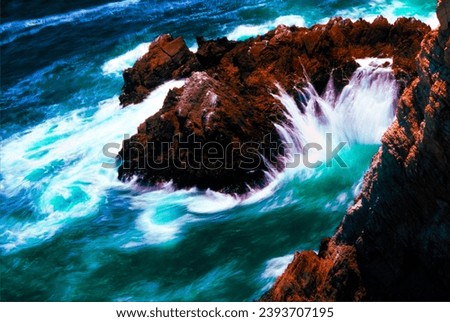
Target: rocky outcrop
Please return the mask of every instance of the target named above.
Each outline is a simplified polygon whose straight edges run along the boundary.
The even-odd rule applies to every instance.
[[[124,141],[124,147],[120,153],[123,163],[119,170],[119,176],[125,180],[130,175],[138,175],[138,182],[145,184],[155,184],[172,180],[175,185],[180,188],[196,186],[201,189],[210,189],[244,193],[247,189],[246,185],[255,186],[264,186],[264,171],[269,170],[263,160],[277,160],[278,151],[271,146],[272,141],[276,143],[278,138],[273,124],[275,117],[270,111],[259,110],[263,105],[254,105],[232,87],[222,84],[204,72],[196,72],[187,81],[184,87],[169,92],[162,108],[159,112],[145,121],[138,129],[138,133],[129,140]]]
[[[263,296],[263,301],[353,301],[357,300],[394,301],[450,301],[450,295],[450,219],[450,37],[450,30],[443,27],[439,30],[430,32],[424,39],[420,53],[417,58],[417,76],[406,89],[398,103],[397,118],[383,136],[381,148],[374,157],[369,171],[365,176],[363,188],[333,237],[323,241],[318,254],[310,251],[298,253],[283,275],[279,277],[272,289]]]
[[[125,106],[134,103],[139,103],[156,87],[166,81],[173,79],[178,79],[187,77],[200,66],[194,54],[190,51],[181,37],[175,39],[170,35],[161,35],[150,44],[148,53],[138,60],[133,67],[125,70],[123,74],[124,80],[124,84],[120,98],[121,104]]]
[[[126,180],[136,176],[141,184],[152,184],[172,180],[177,187],[198,187],[230,192],[243,193],[251,187],[265,185],[264,171],[271,167],[281,167],[277,160],[284,152],[273,123],[283,121],[284,115],[282,105],[272,95],[279,92],[275,84],[280,85],[300,103],[297,89],[302,87],[306,81],[311,81],[319,92],[323,91],[331,75],[338,90],[342,89],[358,66],[354,59],[368,57],[393,57],[394,74],[406,86],[416,74],[414,59],[420,48],[420,42],[430,28],[418,20],[402,18],[391,24],[380,16],[372,23],[361,20],[354,22],[347,19],[335,18],[324,25],[316,25],[310,28],[287,27],[282,25],[264,35],[241,42],[230,41],[225,38],[209,41],[198,38],[199,49],[195,55],[189,51],[181,38],[174,39],[168,35],[160,37],[152,43],[147,54],[123,74],[125,83],[120,100],[124,105],[140,102],[150,91],[168,79],[190,77],[184,87],[170,92],[161,111],[141,124],[137,134],[124,142],[124,147],[120,153],[123,163],[119,170],[119,179]],[[230,146],[257,147],[246,151],[239,151],[232,163],[210,152],[195,148],[198,142],[203,145],[211,141],[224,149]],[[185,140],[193,137],[199,141],[194,144],[178,144],[178,140]],[[169,163],[168,169],[154,168],[153,162]],[[162,143],[171,144],[167,151],[153,147]],[[213,158],[216,164],[229,165],[218,168],[209,166]],[[254,167],[239,167],[246,161]],[[224,152],[223,156],[230,158],[230,152]],[[195,159],[197,163],[186,162]]]

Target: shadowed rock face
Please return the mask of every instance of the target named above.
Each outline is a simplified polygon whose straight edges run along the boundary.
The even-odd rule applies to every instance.
[[[362,191],[332,238],[323,241],[318,255],[311,251],[298,253],[283,275],[279,277],[272,289],[261,298],[266,301],[350,301],[359,300],[404,301],[450,300],[450,192],[450,37],[450,30],[442,27],[440,31],[432,31],[424,39],[421,50],[417,58],[417,75],[403,93],[398,103],[397,118],[383,136],[381,147],[373,159],[370,169],[365,177]]]
[[[448,29],[450,20],[450,1],[446,0],[438,0],[437,12],[437,16],[440,23],[441,29],[444,30]]]
[[[267,160],[275,160],[279,152],[271,148],[271,142],[277,142],[278,138],[274,126],[274,118],[269,111],[261,111],[259,106],[253,106],[251,101],[246,100],[236,92],[234,88],[222,84],[204,72],[195,72],[182,88],[172,90],[168,93],[162,109],[156,114],[145,121],[138,129],[138,133],[129,140],[124,141],[124,149],[119,153],[124,161],[118,173],[124,180],[129,175],[138,175],[140,183],[149,184],[172,180],[175,185],[182,188],[190,187],[194,184],[201,189],[210,189],[234,192],[245,192],[246,188],[243,183],[253,186],[264,186],[264,171],[268,169],[260,155],[264,156]],[[134,169],[129,173],[127,169]],[[264,132],[258,127],[263,127]]]
[[[319,92],[323,91],[331,75],[338,90],[344,87],[358,66],[354,59],[368,57],[393,57],[394,74],[404,86],[417,74],[414,59],[420,48],[420,42],[430,28],[418,20],[402,18],[390,25],[386,19],[379,17],[372,24],[362,20],[354,22],[340,18],[331,19],[327,24],[304,28],[280,26],[264,35],[241,42],[230,41],[225,38],[209,41],[198,38],[199,48],[196,54],[190,53],[181,37],[174,39],[168,35],[161,36],[152,43],[147,54],[132,67],[124,72],[124,86],[120,99],[123,105],[140,102],[152,89],[170,79],[188,78],[185,87],[169,92],[162,110],[139,126],[138,133],[125,142],[120,155],[124,161],[118,172],[120,180],[128,180],[135,176],[141,184],[153,184],[173,180],[176,187],[192,187],[209,188],[221,191],[243,193],[250,188],[265,185],[264,171],[271,167],[281,168],[276,159],[284,153],[281,144],[273,123],[284,121],[283,107],[272,95],[278,92],[277,83],[299,101],[297,89],[302,87],[309,79]],[[211,162],[219,157],[212,152],[196,149],[196,144],[177,144],[178,140],[191,139],[193,134],[200,143],[214,142],[223,147],[225,157],[235,156],[233,152],[226,152],[225,148],[231,146],[254,147],[236,154],[235,159],[224,167],[211,166]],[[168,160],[177,160],[169,163],[168,169],[155,169],[147,164]],[[170,149],[148,147],[173,142]],[[187,160],[200,161],[200,167],[196,166]],[[254,166],[241,167],[245,161]]]

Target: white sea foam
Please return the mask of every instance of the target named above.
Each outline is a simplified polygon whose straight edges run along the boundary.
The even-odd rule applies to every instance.
[[[342,91],[338,97],[331,82],[321,98],[311,84],[297,91],[303,103],[300,109],[292,97],[279,87],[280,95],[274,95],[286,108],[286,124],[277,125],[277,129],[286,144],[292,144],[289,158],[302,152],[304,146],[309,143],[317,143],[323,146],[322,150],[313,149],[313,154],[309,153],[309,162],[313,163],[320,160],[325,161],[326,133],[331,133],[334,142],[342,142],[368,144],[378,144],[382,135],[394,119],[394,110],[398,93],[395,79],[392,74],[390,66],[384,67],[384,63],[391,63],[390,59],[367,58],[357,61],[362,65],[354,73],[348,85]]]
[[[265,180],[269,183],[261,189],[254,189],[249,192],[242,201],[242,205],[247,205],[257,203],[267,199],[273,196],[278,189],[280,189],[285,178],[284,172],[278,173],[273,171],[267,174],[267,179]]]
[[[439,21],[437,18],[436,14],[433,12],[426,16],[423,16],[417,15],[416,18],[424,22],[429,25],[432,29],[437,29],[440,25]]]
[[[89,117],[84,117],[84,110],[77,110],[66,116],[50,119],[24,133],[15,136],[5,141],[0,153],[2,164],[2,177],[1,184],[4,195],[11,197],[23,192],[22,188],[26,188],[34,194],[36,210],[39,215],[36,221],[26,222],[8,229],[8,242],[2,246],[6,249],[12,249],[16,246],[26,243],[49,238],[60,228],[75,218],[95,214],[101,201],[105,196],[106,190],[115,187],[119,189],[127,187],[116,179],[117,174],[115,170],[102,167],[103,162],[113,164],[115,160],[103,155],[103,146],[108,143],[121,144],[124,134],[134,134],[138,125],[145,119],[159,110],[169,89],[182,86],[185,81],[171,81],[154,90],[144,102],[121,109],[117,97],[101,102],[96,113]],[[53,176],[46,175],[47,171],[53,171]],[[116,148],[109,151],[116,153],[120,150]],[[58,167],[64,167],[63,171],[58,171]]]
[[[106,62],[102,66],[102,70],[104,75],[113,74],[117,76],[121,76],[123,71],[128,68],[133,66],[134,63],[146,53],[147,53],[150,43],[142,43],[135,48],[125,53]]]
[[[287,149],[283,162],[288,166],[281,172],[273,171],[271,182],[268,186],[248,197],[243,203],[255,201],[269,197],[281,186],[295,177],[307,180],[321,175],[315,166],[307,166],[303,148],[307,143],[319,144],[323,149],[310,149],[307,153],[307,161],[312,164],[318,162],[322,163],[329,161],[326,150],[327,144],[327,133],[331,134],[332,144],[331,149],[335,148],[340,142],[345,142],[344,150],[350,149],[352,144],[379,144],[381,137],[395,117],[394,112],[398,94],[396,82],[391,69],[392,59],[365,58],[357,61],[361,65],[352,76],[348,85],[337,95],[331,76],[324,93],[320,97],[311,83],[297,92],[302,103],[300,108],[292,97],[279,86],[279,95],[274,95],[285,107],[286,122],[282,124],[275,124],[276,128]],[[275,198],[262,210],[266,211],[281,206],[285,203]],[[343,202],[339,198],[333,206],[342,206]]]
[[[116,170],[101,168],[102,162],[112,163],[113,159],[105,157],[101,151],[105,143],[121,143],[124,134],[133,134],[142,121],[159,110],[169,89],[182,86],[185,81],[171,81],[156,89],[144,102],[121,109],[117,97],[101,102],[92,115],[82,108],[65,116],[50,119],[26,132],[6,140],[0,153],[2,164],[2,177],[1,184],[4,195],[11,197],[23,192],[25,187],[35,202],[36,218],[9,227],[2,235],[4,241],[3,248],[9,250],[24,244],[32,244],[52,237],[54,233],[77,218],[95,214],[104,200],[107,189],[130,189],[130,185],[125,185],[116,180]],[[300,150],[304,143],[312,140],[323,141],[325,131],[336,133],[338,138],[365,143],[377,142],[393,117],[392,109],[395,98],[395,83],[388,67],[378,67],[384,61],[372,62],[363,59],[359,68],[339,97],[326,93],[327,99],[319,97],[311,85],[299,92],[304,98],[305,113],[301,113],[293,99],[280,88],[280,95],[276,96],[286,108],[287,125],[278,127],[283,139],[295,143],[294,147]],[[142,233],[123,243],[125,248],[148,244],[163,243],[177,238],[185,225],[209,217],[198,215],[219,213],[241,205],[249,205],[272,197],[285,180],[289,180],[289,170],[280,174],[272,173],[267,187],[240,197],[209,191],[201,193],[195,189],[174,191],[170,184],[159,190],[148,192],[132,199],[133,210],[137,212],[136,229]],[[323,117],[317,117],[315,107],[319,104]],[[170,207],[179,207],[177,211],[172,212]],[[119,152],[117,147],[110,151]]]
[[[132,248],[150,245],[161,244],[178,240],[184,236],[184,231],[187,225],[207,221],[213,221],[220,217],[215,216],[215,214],[230,210],[241,205],[256,203],[258,201],[270,197],[273,193],[272,189],[267,187],[259,191],[251,192],[245,196],[237,196],[208,190],[204,192],[199,192],[196,188],[176,190],[175,191],[169,183],[166,187],[156,190],[142,193],[132,199],[132,210],[140,212],[136,220],[136,229],[142,233],[135,235],[130,238],[123,244],[122,248]],[[259,194],[262,193],[264,197]]]
[[[266,266],[264,271],[261,276],[261,277],[265,279],[270,278],[275,278],[281,275],[285,270],[289,264],[291,262],[292,262],[294,256],[291,254],[271,259],[266,262],[265,266]]]
[[[370,69],[371,67],[374,68],[387,68],[388,73],[391,69],[393,63],[393,59],[391,58],[377,58],[367,57],[369,58],[356,59],[356,61],[360,66],[362,68]]]
[[[227,38],[233,40],[241,40],[266,33],[270,30],[281,24],[289,26],[295,25],[298,26],[305,26],[305,21],[302,16],[294,15],[289,15],[285,16],[282,16],[272,21],[267,22],[263,24],[257,25],[251,25],[247,24],[241,25],[237,27],[227,35]]]
[[[47,27],[56,26],[63,24],[74,23],[79,24],[99,19],[116,13],[132,5],[139,3],[141,0],[126,0],[122,1],[114,2],[91,8],[72,11],[67,13],[26,20],[14,21],[3,24],[0,25],[0,34],[3,38],[3,33],[12,33],[0,42],[1,45],[7,44],[21,37],[34,34]]]
[[[133,66],[134,63],[140,58],[147,53],[151,42],[146,43],[142,43],[137,46],[133,49],[124,53],[105,62],[102,66],[102,71],[104,75],[110,75],[121,76],[123,71],[124,70]],[[198,49],[198,45],[195,44],[188,48],[191,52],[195,53]]]
[[[324,207],[332,211],[338,211],[344,207],[347,207],[352,201],[353,200],[349,194],[350,193],[345,192],[341,192],[334,200],[330,200],[330,201],[326,203]]]
[[[136,221],[136,227],[145,234],[139,242],[130,242],[124,245],[124,248],[130,248],[143,245],[151,245],[164,243],[173,240],[178,237],[181,231],[181,228],[188,222],[196,219],[190,215],[185,215],[167,223],[162,224],[160,223],[156,223],[154,219],[156,215],[152,209],[148,209],[141,214]]]
[[[240,203],[240,199],[234,196],[209,190],[208,190],[203,194],[187,198],[186,200],[187,208],[190,212],[201,214],[220,212],[228,210],[233,208]]]
[[[196,43],[194,44],[190,47],[189,48],[190,51],[194,53],[196,53],[198,50],[198,44]]]
[[[185,225],[191,223],[207,220],[207,218],[202,218],[190,213],[189,208],[190,204],[194,207],[205,204],[210,212],[214,212],[219,209],[208,205],[222,199],[227,197],[231,198],[233,197],[217,193],[208,193],[204,195],[199,194],[195,188],[187,190],[173,190],[171,184],[167,184],[166,186],[160,189],[143,193],[137,196],[132,199],[132,210],[140,212],[136,220],[136,229],[142,233],[137,235],[123,245],[123,248],[131,248],[148,245],[160,244],[175,240],[181,236]],[[197,213],[206,213],[206,209],[199,208]],[[187,206],[188,212],[185,211]]]

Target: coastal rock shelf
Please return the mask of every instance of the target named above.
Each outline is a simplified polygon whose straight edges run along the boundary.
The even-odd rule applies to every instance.
[[[354,22],[348,19],[335,18],[323,25],[315,25],[310,28],[288,27],[282,25],[264,35],[242,41],[230,41],[225,38],[214,40],[197,39],[199,48],[196,54],[190,52],[182,38],[174,38],[169,35],[160,36],[150,45],[149,52],[124,72],[124,84],[120,100],[124,106],[142,101],[152,89],[171,79],[188,78],[185,87],[169,92],[161,111],[140,125],[137,134],[124,141],[124,147],[120,154],[123,162],[119,170],[119,178],[126,181],[136,176],[139,184],[150,185],[171,181],[178,188],[195,187],[233,193],[244,193],[252,188],[264,186],[267,182],[265,173],[272,168],[282,170],[283,166],[278,160],[285,154],[275,125],[284,121],[284,107],[273,95],[279,93],[278,85],[292,96],[300,109],[302,97],[297,93],[307,82],[311,82],[319,94],[323,92],[331,76],[338,93],[346,84],[359,65],[355,59],[368,57],[393,58],[393,71],[401,90],[417,75],[414,59],[419,50],[422,38],[431,28],[416,19],[399,18],[393,25],[381,16],[372,23],[361,20]],[[204,144],[208,142],[217,144],[221,147],[233,147],[217,153],[217,149],[195,149],[196,143]],[[169,164],[163,169],[153,167],[151,163]],[[217,167],[217,159],[228,161],[226,166]],[[170,153],[162,147],[163,143],[172,144]],[[192,138],[196,140],[195,144],[189,143]]]

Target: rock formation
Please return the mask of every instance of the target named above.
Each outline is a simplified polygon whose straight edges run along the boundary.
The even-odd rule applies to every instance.
[[[311,251],[297,253],[293,261],[271,289],[261,299],[267,301],[353,301],[357,300],[376,301],[450,301],[450,183],[450,31],[444,24],[440,29],[428,33],[422,43],[422,48],[417,58],[417,75],[403,93],[398,103],[397,118],[383,136],[381,148],[374,157],[369,171],[365,176],[363,188],[332,238],[323,241],[318,254]]]
[[[136,62],[133,68],[125,70],[123,75],[124,79],[124,84],[120,98],[121,104],[125,106],[134,103],[139,103],[156,87],[166,81],[173,79],[179,79],[189,76],[195,70],[199,68],[199,64],[194,54],[190,51],[181,37],[174,39],[169,35],[161,35],[150,44],[148,53]]]
[[[196,54],[190,52],[181,38],[174,38],[169,35],[160,36],[150,45],[149,52],[124,72],[124,85],[120,99],[124,106],[142,101],[151,90],[169,79],[188,78],[186,85],[169,93],[160,112],[148,119],[139,126],[138,133],[125,141],[123,149],[120,153],[123,163],[119,170],[119,178],[126,181],[136,176],[141,184],[155,184],[172,180],[176,187],[190,187],[209,188],[221,191],[242,193],[252,187],[265,185],[264,172],[271,167],[281,168],[278,159],[284,152],[274,124],[283,121],[283,106],[271,95],[278,92],[277,83],[299,100],[297,90],[309,79],[319,92],[323,91],[331,75],[337,90],[342,89],[358,66],[354,59],[368,57],[393,57],[394,72],[398,80],[406,86],[416,74],[414,58],[419,50],[422,38],[431,29],[418,20],[402,18],[390,25],[386,19],[379,17],[372,23],[361,20],[355,22],[340,18],[331,19],[327,24],[304,28],[280,26],[264,35],[238,42],[230,41],[225,38],[207,41],[198,37],[199,50]],[[208,149],[199,149],[198,144],[203,146],[209,142]],[[214,144],[224,151],[215,151]],[[245,147],[240,150],[226,147]]]
[[[124,161],[118,173],[123,178],[130,174],[126,169],[133,169],[132,175],[138,174],[140,183],[151,184],[171,180],[179,187],[190,187],[194,184],[201,189],[210,189],[234,192],[245,192],[244,183],[253,186],[263,186],[264,171],[268,169],[260,155],[264,155],[267,160],[276,160],[278,151],[269,149],[272,140],[278,138],[274,131],[273,138],[260,128],[274,130],[273,123],[275,118],[268,111],[260,110],[265,105],[254,105],[238,93],[235,88],[222,84],[204,72],[195,72],[181,89],[172,90],[168,93],[162,109],[139,126],[138,133],[132,139],[124,142],[124,147],[120,154]]]

